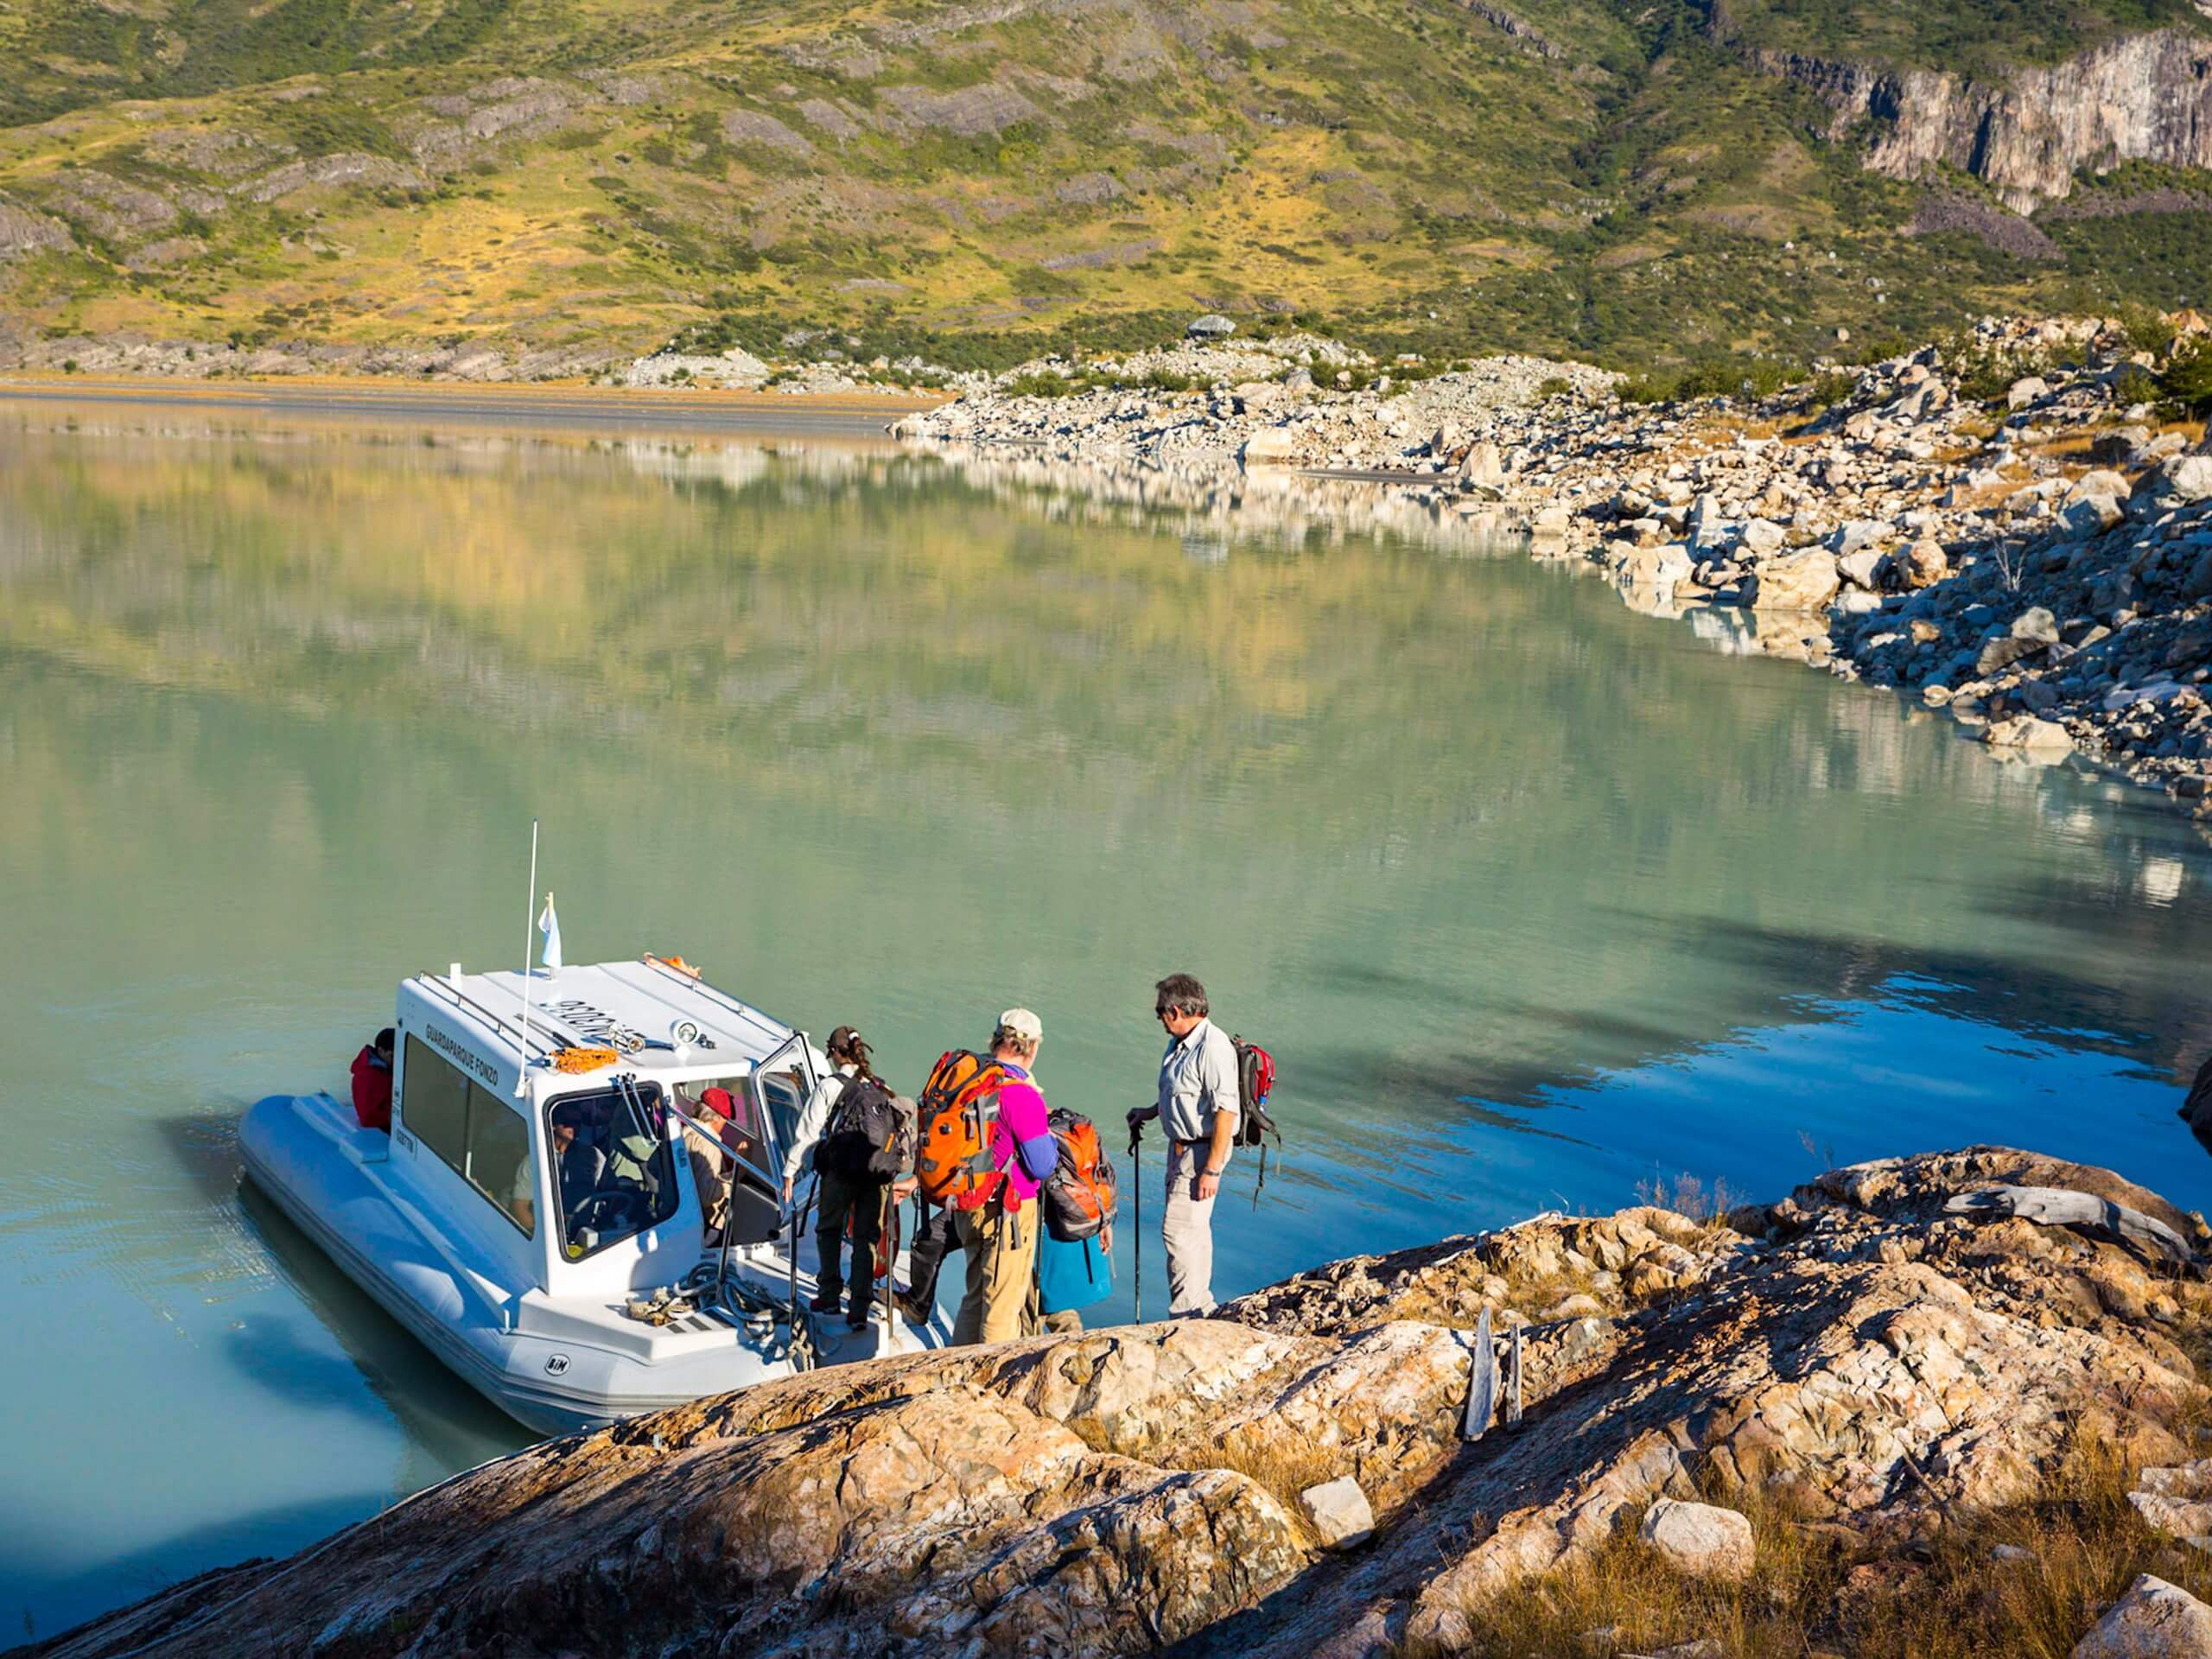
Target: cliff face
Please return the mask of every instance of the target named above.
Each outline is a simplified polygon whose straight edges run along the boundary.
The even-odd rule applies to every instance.
[[[1124,1654],[1175,1645],[1312,1659],[1395,1643],[1421,1652],[1465,1647],[1497,1593],[1597,1551],[1650,1499],[1788,1489],[1801,1516],[1897,1535],[2032,1495],[2060,1461],[2085,1444],[2162,1465],[2187,1456],[2177,1429],[2206,1394],[2172,1334],[2206,1316],[2202,1224],[2106,1172],[1982,1147],[1835,1171],[1784,1202],[1703,1224],[1662,1210],[1534,1222],[1492,1234],[1333,1264],[1224,1307],[1219,1317],[894,1360],[810,1375],[537,1447],[449,1481],[291,1560],[213,1573],[41,1646],[43,1656],[406,1655]],[[1527,1319],[1523,1426],[1461,1439],[1478,1317]],[[1376,1516],[1376,1541],[1350,1556],[1324,1552],[1299,1497],[1340,1476],[1356,1479]],[[1950,1199],[2005,1183],[2093,1194],[2085,1229],[1947,1211]]]
[[[1858,64],[1755,51],[1752,60],[1815,92],[1838,112],[1831,137],[1841,137],[1863,119],[1876,123],[1866,165],[1890,176],[1917,180],[1943,164],[1984,180],[2017,212],[2069,195],[2076,169],[2133,159],[2197,168],[2212,165],[2212,39],[2170,29],[2116,39],[2051,67],[2018,70],[2002,84],[1983,84],[1925,69],[1891,73]]]

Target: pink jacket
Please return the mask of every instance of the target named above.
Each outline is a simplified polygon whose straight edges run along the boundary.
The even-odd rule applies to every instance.
[[[1035,1084],[1021,1075],[1020,1080],[1007,1084],[999,1090],[999,1109],[990,1147],[993,1166],[1005,1172],[1010,1193],[1009,1208],[1034,1198],[1044,1180],[1058,1165],[1058,1146],[1049,1126],[1047,1103]],[[1020,1075],[1021,1069],[1008,1065],[1007,1071]]]

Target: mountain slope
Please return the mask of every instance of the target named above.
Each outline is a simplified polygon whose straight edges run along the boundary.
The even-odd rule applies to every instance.
[[[168,339],[475,342],[557,365],[650,349],[679,333],[702,345],[1002,362],[1047,340],[1148,338],[1197,307],[1322,322],[1435,356],[1508,345],[1619,359],[1819,349],[1838,325],[1924,328],[1977,304],[2189,299],[2211,245],[2194,132],[2212,130],[2205,20],[2184,0],[1950,0],[1902,10],[1815,0],[1528,0],[1510,9],[1482,0],[982,0],[974,4],[679,4],[677,0],[0,0],[0,48],[24,68],[1,99],[0,322],[26,335],[137,333]],[[2085,114],[2054,139],[2034,100],[2107,94],[2110,79],[2069,68],[2101,50],[2153,62],[2155,117],[2114,135]],[[1958,130],[2018,130],[2021,176],[1993,175]],[[2076,187],[2075,169],[2146,156],[2122,181]],[[794,348],[794,327],[836,330]]]

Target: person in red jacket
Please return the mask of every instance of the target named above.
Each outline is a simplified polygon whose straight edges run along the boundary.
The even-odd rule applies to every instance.
[[[372,1044],[362,1048],[352,1064],[352,1090],[353,1104],[360,1127],[389,1132],[393,1088],[393,1062],[395,1033],[392,1027],[381,1029]]]

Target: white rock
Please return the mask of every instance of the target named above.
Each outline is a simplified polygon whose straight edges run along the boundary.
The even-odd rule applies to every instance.
[[[2104,468],[2098,468],[2087,473],[2073,483],[2067,496],[2069,502],[2097,498],[2125,499],[2131,492],[2126,479],[2117,472]]]
[[[1993,721],[1980,734],[1984,741],[1993,747],[2048,753],[2068,751],[2073,747],[2072,739],[2063,726],[2030,715],[2024,715]]]
[[[2007,390],[2008,410],[2018,410],[2048,395],[2050,389],[2046,382],[2039,377],[2030,376],[2017,379]]]
[[[1760,609],[1812,611],[1825,608],[1834,599],[1840,582],[1834,556],[1825,551],[1815,550],[1769,557],[1760,564],[1757,573],[1757,590],[1751,602]]]
[[[2174,1585],[2148,1573],[2140,1575],[2072,1650],[2071,1659],[2202,1659],[2212,1653],[2212,1608]]]
[[[2077,541],[2089,539],[2118,524],[2125,515],[2118,497],[2099,495],[2078,498],[2069,501],[2059,517],[2066,539]]]
[[[1836,558],[1836,568],[1842,576],[1860,588],[1873,590],[1878,586],[1878,571],[1885,562],[1885,556],[1870,546]]]
[[[1355,1478],[1348,1475],[1302,1491],[1300,1503],[1325,1548],[1347,1549],[1366,1541],[1372,1535],[1375,1519],[1369,1502]]]
[[[1471,446],[1459,467],[1459,478],[1463,484],[1495,489],[1502,487],[1505,482],[1506,470],[1497,445],[1488,442],[1478,442]]]
[[[2158,497],[2191,503],[2212,495],[2212,455],[2190,454],[2169,457],[2157,477],[2155,489]]]
[[[1763,518],[1753,518],[1744,525],[1739,536],[1739,544],[1748,551],[1762,555],[1778,550],[1786,542],[1785,533],[1780,526]]]
[[[1692,558],[1687,548],[1681,543],[1669,543],[1649,548],[1637,548],[1626,554],[1617,569],[1624,579],[1639,585],[1669,586],[1688,579],[1693,572]]]
[[[1292,464],[1296,445],[1293,434],[1287,427],[1262,428],[1247,438],[1240,453],[1240,460],[1245,471],[1281,467]]]
[[[1740,1580],[1749,1576],[1755,1563],[1755,1546],[1750,1521],[1734,1510],[1701,1503],[1665,1499],[1654,1503],[1645,1516],[1639,1534],[1643,1542],[1657,1551],[1679,1570],[1694,1576]]]

